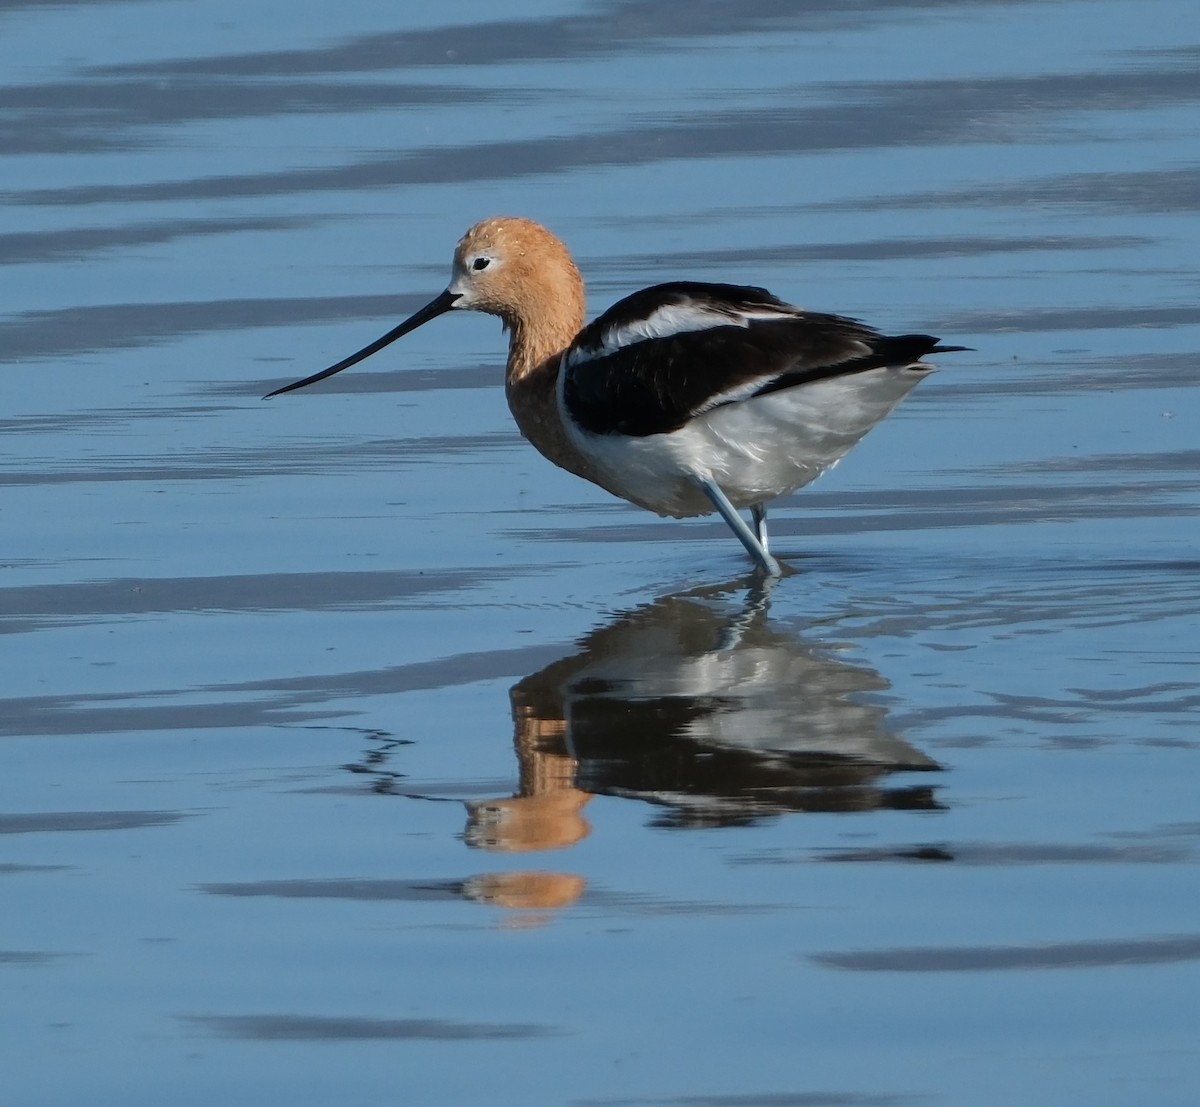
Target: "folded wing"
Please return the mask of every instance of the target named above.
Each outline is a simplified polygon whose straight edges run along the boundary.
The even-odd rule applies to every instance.
[[[915,366],[922,356],[940,349],[937,339],[926,335],[885,336],[854,319],[802,310],[782,302],[759,287],[680,282],[650,287],[617,303],[582,331],[563,358],[563,404],[574,423],[587,432],[641,437],[676,430],[707,410],[820,380],[887,366]]]

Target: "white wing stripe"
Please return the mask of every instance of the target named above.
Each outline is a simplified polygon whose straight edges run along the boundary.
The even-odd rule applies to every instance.
[[[654,310],[650,315],[607,330],[602,336],[599,345],[572,348],[565,358],[564,369],[613,354],[625,347],[645,340],[666,338],[676,334],[699,331],[725,326],[749,327],[752,322],[774,320],[787,317],[794,313],[787,311],[772,311],[750,312],[727,308],[715,308],[694,302],[687,304],[665,305]]]

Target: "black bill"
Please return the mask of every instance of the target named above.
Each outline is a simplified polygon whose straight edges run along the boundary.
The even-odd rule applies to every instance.
[[[446,290],[431,302],[393,329],[367,346],[332,366],[308,377],[275,390],[262,397],[266,399],[302,388],[331,376],[360,362],[427,322],[452,309],[460,294]]]

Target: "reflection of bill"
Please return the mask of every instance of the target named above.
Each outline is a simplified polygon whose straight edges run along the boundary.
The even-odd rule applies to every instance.
[[[894,773],[937,770],[939,765],[886,729],[886,709],[861,697],[888,687],[879,673],[834,658],[766,620],[769,581],[753,589],[743,605],[731,604],[727,590],[709,589],[668,597],[627,614],[583,639],[579,651],[518,682],[511,695],[521,787],[514,797],[470,803],[466,841],[474,846],[502,853],[570,847],[591,832],[582,810],[593,793],[641,799],[662,808],[661,826],[739,825],[787,812],[937,808],[933,787],[889,783]]]

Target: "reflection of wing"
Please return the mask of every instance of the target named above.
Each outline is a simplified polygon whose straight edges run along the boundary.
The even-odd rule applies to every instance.
[[[681,596],[664,599],[591,634],[578,653],[522,680],[511,692],[523,771],[545,757],[572,759],[576,767],[573,784],[582,791],[634,796],[675,809],[674,821],[702,823],[745,821],[785,810],[846,810],[881,806],[936,807],[931,787],[887,788],[882,779],[893,772],[937,770],[935,762],[887,730],[885,708],[858,700],[858,694],[887,687],[878,673],[821,654],[801,641],[772,629],[765,620],[708,599]]]

